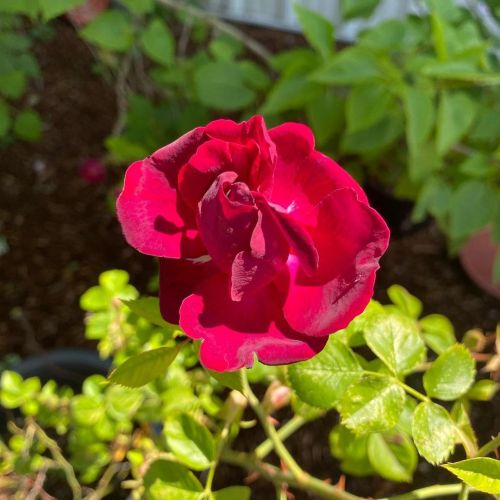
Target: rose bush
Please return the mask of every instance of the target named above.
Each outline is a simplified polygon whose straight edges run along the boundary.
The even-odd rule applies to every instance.
[[[379,259],[388,246],[389,230],[380,215],[370,206],[363,190],[351,176],[330,158],[315,150],[313,133],[303,124],[289,123],[267,130],[262,117],[256,116],[241,124],[222,118],[195,129],[141,161],[134,162],[127,170],[123,190],[117,201],[117,212],[127,241],[140,252],[160,258],[160,305],[162,314],[167,321],[180,325],[189,337],[201,340],[200,359],[207,368],[219,371],[233,370],[252,365],[255,356],[266,364],[283,364],[310,358],[324,347],[329,334],[343,328],[366,307],[371,297]]]

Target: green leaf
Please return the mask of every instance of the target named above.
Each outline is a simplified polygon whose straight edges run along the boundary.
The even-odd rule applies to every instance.
[[[156,481],[159,480],[163,483],[177,488],[180,490],[185,490],[195,492],[201,492],[203,489],[202,485],[192,472],[187,469],[182,465],[172,461],[163,459],[159,459],[152,462],[143,478],[143,482],[146,490],[149,490]]]
[[[475,368],[475,363],[468,349],[462,345],[458,344],[451,347],[440,355],[433,363],[424,375],[423,380],[424,388],[429,396],[435,398],[447,401],[455,400],[467,392],[473,383],[476,371]]]
[[[175,455],[182,463],[195,470],[203,470],[209,467],[215,455],[215,442],[213,437],[208,430],[188,414],[181,414],[166,421],[164,431],[168,446]]]
[[[477,106],[473,100],[464,92],[455,92],[442,90],[437,115],[437,134],[436,138],[437,144],[437,150],[440,155],[444,155],[458,142],[463,138],[474,122],[477,110]]]
[[[406,86],[404,97],[404,104],[407,121],[406,122],[406,136],[408,145],[410,150],[414,151],[418,149],[419,145],[426,142],[433,127],[435,120],[434,101],[433,103],[434,94],[431,90],[415,87]]]
[[[2,100],[0,100],[0,137],[6,135],[10,128],[11,122],[8,105]]]
[[[39,3],[43,19],[45,22],[66,12],[67,12],[73,8],[83,4],[87,0],[39,0]]]
[[[485,154],[481,152],[476,152],[465,158],[463,162],[458,166],[460,173],[461,173],[467,176],[479,178],[487,178],[489,174],[493,174],[497,167],[493,164],[490,158]]]
[[[356,17],[363,17],[365,18],[371,16],[378,5],[380,0],[341,0],[341,10],[344,21]]]
[[[148,491],[149,493],[148,498],[152,500],[201,500],[203,497],[201,493],[183,489],[173,485],[165,483],[158,478],[151,486]]]
[[[374,319],[368,323],[364,333],[366,341],[371,350],[388,366],[395,375],[402,376],[411,372],[424,360],[425,354],[425,345],[418,333],[416,323],[412,320],[400,314],[395,313],[391,314],[374,316]]]
[[[162,327],[170,327],[171,325],[164,320],[160,312],[159,301],[158,297],[142,297],[135,300],[124,300],[123,302],[132,312],[153,324]]]
[[[270,86],[271,80],[267,73],[258,65],[252,61],[246,60],[237,63],[242,73],[242,77],[244,82],[251,88],[257,90],[266,90]]]
[[[256,93],[245,84],[244,75],[240,67],[232,63],[220,61],[205,63],[197,68],[194,75],[195,85],[197,96],[201,103],[211,108],[228,111],[234,111],[242,109],[248,106],[254,102],[256,98]]]
[[[371,127],[361,130],[357,132],[344,135],[341,146],[344,152],[351,153],[367,154],[382,151],[390,146],[403,134],[403,120],[400,113],[395,113],[388,115],[382,120]]]
[[[448,458],[454,447],[456,434],[454,424],[448,412],[442,407],[431,402],[423,402],[418,405],[414,413],[412,423],[412,433],[414,442],[420,454],[429,462],[433,464],[439,464]]]
[[[167,66],[173,63],[174,57],[174,39],[167,25],[159,18],[154,18],[148,25],[141,35],[140,42],[145,54],[153,61]]]
[[[111,9],[103,12],[84,28],[80,32],[81,36],[88,41],[97,45],[103,49],[120,52],[126,52],[132,45],[133,41],[134,29],[130,18],[126,12]]]
[[[316,140],[319,145],[323,145],[342,129],[344,118],[344,99],[326,89],[321,94],[306,106],[307,119],[313,130]]]
[[[368,437],[368,455],[371,465],[378,474],[384,478],[392,481],[407,482],[411,482],[413,474],[416,468],[418,460],[417,452],[410,439],[406,434],[393,434],[383,435],[375,432]]]
[[[85,395],[75,395],[71,401],[71,408],[75,422],[87,427],[95,425],[105,416],[105,409],[101,398],[97,397],[92,397]]]
[[[380,80],[382,76],[376,57],[373,53],[358,47],[352,47],[343,50],[334,56],[312,75],[310,78],[319,83],[339,85],[352,84],[367,83]]]
[[[136,388],[144,385],[164,374],[179,352],[180,346],[173,348],[163,347],[143,352],[129,358],[115,369],[109,376],[109,381],[123,386]]]
[[[99,286],[95,286],[90,288],[84,292],[80,299],[80,306],[83,310],[95,312],[105,310],[108,308],[110,301],[110,297],[102,287]]]
[[[0,75],[0,93],[6,97],[13,99],[18,99],[22,96],[25,91],[27,87],[28,81],[26,74],[20,70],[13,70],[8,72],[7,72]]]
[[[231,62],[235,60],[243,51],[244,47],[240,41],[229,35],[222,33],[214,40],[210,43],[209,47],[209,51],[212,56],[216,59],[222,61]]]
[[[244,486],[231,486],[217,491],[212,493],[213,500],[249,500],[251,493],[251,488]]]
[[[315,48],[325,60],[331,54],[334,47],[334,29],[332,24],[327,19],[315,12],[305,7],[298,3],[295,3],[294,8],[305,37],[311,46]]]
[[[298,75],[280,79],[270,91],[261,109],[262,113],[271,115],[294,109],[301,109],[305,105],[315,98],[319,91],[319,86],[313,82],[309,81],[305,75]]]
[[[119,386],[110,386],[106,392],[106,410],[109,416],[119,422],[129,419],[137,412],[144,400],[144,395],[139,391]]]
[[[310,360],[290,365],[288,371],[291,384],[300,399],[310,405],[322,408],[330,408],[336,405],[340,400],[349,386],[356,383],[361,379],[363,371],[353,352],[339,341],[332,336],[328,340],[325,348],[317,355]]]
[[[500,494],[500,461],[492,458],[483,457],[473,458],[449,464],[446,464],[442,466],[452,473],[468,485],[480,491],[492,494]]]
[[[420,319],[419,323],[425,343],[436,353],[440,354],[456,343],[456,339],[453,325],[447,317],[439,314],[431,314]]]
[[[0,1],[0,13],[17,14],[23,14],[27,15],[32,18],[33,18],[37,15],[39,7],[39,0],[18,0],[14,1]]]
[[[243,392],[241,373],[240,371],[228,372],[218,372],[210,370],[207,370],[208,373],[220,383],[224,386],[237,391]]]
[[[381,432],[393,428],[397,423],[405,403],[405,393],[403,389],[388,379],[375,377],[366,377],[359,383],[351,386],[345,393],[339,406],[339,410],[343,424],[358,435],[374,432]]]
[[[496,207],[498,195],[488,184],[478,180],[470,180],[472,181],[463,182],[453,194],[450,203],[450,223],[449,232],[451,237],[457,240],[463,239],[469,236],[486,225],[492,220]]]
[[[155,0],[119,0],[121,4],[123,4],[128,10],[134,14],[138,15],[147,14],[153,11],[155,6]]]
[[[487,401],[491,400],[496,393],[500,388],[499,384],[492,380],[488,379],[484,379],[476,382],[470,389],[465,396],[469,399],[481,401]]]
[[[346,110],[347,132],[352,133],[368,128],[377,123],[386,115],[389,114],[389,109],[394,102],[388,90],[383,85],[363,84],[354,87],[348,95],[346,103]]]
[[[369,461],[367,448],[369,436],[357,436],[346,427],[340,424],[334,427],[330,433],[329,438],[330,449],[332,456],[340,460],[340,465],[343,472],[356,476],[364,476],[372,474],[375,472]]]
[[[399,285],[393,285],[388,288],[387,293],[391,302],[396,305],[401,312],[410,318],[417,319],[421,314],[423,307],[422,302],[416,297],[412,295],[403,287]]]
[[[42,121],[40,115],[36,111],[30,110],[26,110],[17,115],[14,121],[13,130],[16,136],[26,141],[34,142],[40,139],[42,135]]]

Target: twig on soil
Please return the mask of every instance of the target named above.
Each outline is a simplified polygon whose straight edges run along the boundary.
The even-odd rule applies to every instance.
[[[184,2],[177,0],[156,0],[159,4],[178,10],[182,10],[193,17],[198,18],[211,25],[218,30],[226,33],[244,44],[247,48],[261,59],[268,65],[270,65],[271,54],[263,45],[234,26],[203,10],[190,5],[186,5]]]

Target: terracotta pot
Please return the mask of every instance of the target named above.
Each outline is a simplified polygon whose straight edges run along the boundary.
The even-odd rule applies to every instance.
[[[493,277],[493,268],[496,255],[500,248],[500,244],[493,242],[491,228],[487,227],[474,235],[465,243],[460,252],[460,260],[464,269],[471,279],[481,288],[492,295],[500,299],[500,281],[494,282]]]
[[[69,11],[66,15],[70,20],[73,23],[79,27],[84,26],[90,22],[99,14],[107,8],[111,0],[87,0],[87,2],[80,6],[74,8]]]

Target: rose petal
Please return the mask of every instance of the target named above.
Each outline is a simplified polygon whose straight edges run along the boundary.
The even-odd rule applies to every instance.
[[[274,174],[274,182],[272,194],[268,198],[271,202],[280,206],[289,213],[301,210],[307,210],[313,207],[334,190],[347,187],[355,190],[360,201],[368,203],[365,193],[356,181],[341,167],[330,158],[314,150],[314,138],[311,131],[307,126],[297,123],[286,123],[270,130],[269,135],[276,145],[278,154],[278,158]]]
[[[231,272],[231,299],[239,302],[245,294],[258,292],[260,288],[272,281],[285,265],[289,254],[289,245],[285,236],[266,201],[262,198],[257,198],[257,205],[259,209],[257,221],[250,239],[250,249],[239,252],[233,262]]]
[[[248,181],[252,165],[257,161],[259,152],[257,145],[253,142],[243,145],[224,141],[217,139],[211,139],[200,146],[194,155],[180,170],[178,179],[179,185],[179,191],[188,205],[194,208],[218,175],[225,171],[235,171],[243,181]]]
[[[272,287],[266,287],[258,294],[247,296],[240,302],[233,302],[230,297],[228,276],[218,273],[205,280],[194,294],[184,299],[180,311],[180,325],[189,337],[202,340],[200,355],[201,361],[206,368],[218,371],[227,371],[252,366],[255,354],[265,364],[283,364],[308,359],[318,353],[325,345],[327,338],[310,338],[293,331],[284,321],[280,307],[280,298],[276,296],[276,290]]]
[[[274,167],[277,159],[276,147],[270,137],[262,116],[257,115],[252,117],[247,121],[239,124],[231,120],[224,119],[216,120],[208,124],[206,128],[206,132],[209,137],[216,138],[225,141],[233,142],[241,144],[248,144],[251,140],[257,144],[260,153],[258,163],[257,161],[252,169],[249,185],[254,189],[262,193],[268,194],[272,188]]]
[[[214,272],[216,268],[211,261],[202,258],[198,260],[174,259],[169,259],[159,258],[160,272],[160,289],[159,293],[160,307],[160,311],[164,319],[171,324],[179,324],[179,309],[182,302],[200,283]]]
[[[155,167],[150,159],[133,163],[128,169],[125,176],[124,187],[117,201],[117,213],[123,232],[128,243],[142,253],[160,257],[178,258],[183,257],[195,257],[205,253],[194,224],[193,215],[187,213],[181,200],[177,196],[175,188],[171,183],[164,172]]]
[[[241,182],[233,189],[232,184],[239,176],[234,172],[223,172],[215,180],[205,194],[199,204],[198,226],[202,240],[215,263],[223,270],[229,272],[234,257],[241,251],[249,248],[249,242],[257,220],[257,208],[253,202],[253,197],[247,189],[246,195],[242,194],[243,188]],[[231,199],[226,195],[226,190],[229,191]]]
[[[389,231],[385,223],[378,213],[367,205],[359,201],[355,192],[350,189],[342,189],[334,192],[320,203],[313,212],[306,215],[301,214],[304,219],[310,218],[310,232],[319,254],[319,266],[317,271],[309,276],[301,270],[297,260],[292,258],[288,261],[291,277],[287,298],[284,307],[285,318],[293,328],[308,335],[321,336],[329,334],[347,326],[352,319],[363,311],[372,296],[376,270],[379,268],[378,260],[387,248],[389,239]]]

